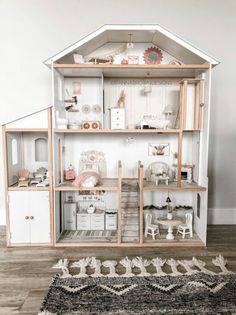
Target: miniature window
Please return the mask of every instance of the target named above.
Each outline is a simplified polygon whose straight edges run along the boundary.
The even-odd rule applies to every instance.
[[[13,139],[11,143],[12,149],[12,165],[14,165],[18,164],[18,160],[17,147],[17,140],[15,139]]]
[[[48,142],[46,138],[39,138],[35,140],[35,161],[39,162],[43,162],[48,161]]]

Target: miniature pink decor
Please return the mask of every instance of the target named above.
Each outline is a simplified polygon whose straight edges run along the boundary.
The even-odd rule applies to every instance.
[[[76,176],[75,177],[75,172],[71,164],[70,164],[68,168],[64,171],[64,176],[65,180],[74,180]]]
[[[95,187],[101,180],[100,176],[97,172],[91,171],[84,171],[78,176],[76,178],[73,182],[73,186],[78,187],[87,187],[85,188]]]

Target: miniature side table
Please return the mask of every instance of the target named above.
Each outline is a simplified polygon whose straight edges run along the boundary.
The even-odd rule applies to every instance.
[[[183,223],[181,219],[182,218],[176,217],[172,219],[171,220],[166,218],[161,218],[156,221],[159,223],[159,224],[168,226],[168,234],[166,235],[166,239],[171,240],[175,239],[174,238],[173,231],[173,227],[182,223]]]

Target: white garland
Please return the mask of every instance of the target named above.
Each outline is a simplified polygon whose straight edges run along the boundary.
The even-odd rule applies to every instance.
[[[83,258],[75,262],[70,265],[71,268],[80,268],[79,273],[73,276],[73,277],[80,278],[91,276],[92,277],[131,277],[136,276],[133,272],[133,268],[138,268],[140,271],[137,276],[154,276],[156,277],[169,276],[192,275],[200,272],[211,275],[215,275],[216,273],[206,268],[206,263],[203,261],[194,257],[190,260],[176,260],[172,258],[167,260],[157,257],[150,260],[138,256],[130,260],[127,256],[119,261],[113,260],[105,260],[103,262],[95,257],[91,257]],[[221,254],[212,260],[213,265],[219,267],[221,271],[217,274],[224,275],[233,274],[235,273],[226,269],[227,261]],[[62,270],[61,278],[72,277],[72,276],[69,272],[69,264],[68,259],[60,259],[53,267],[53,268]],[[156,268],[156,273],[151,274],[145,269],[152,264]],[[167,273],[162,270],[165,265],[166,264],[171,267],[171,273]],[[125,273],[121,274],[117,273],[118,269],[118,265],[125,267]],[[108,268],[109,272],[105,274],[101,272],[102,266]],[[183,267],[185,271],[181,273],[178,269],[179,266]],[[87,271],[87,266],[94,270],[92,273]]]

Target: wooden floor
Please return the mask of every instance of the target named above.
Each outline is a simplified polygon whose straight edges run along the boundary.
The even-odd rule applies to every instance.
[[[33,315],[37,313],[50,283],[51,278],[56,272],[50,267],[61,258],[67,258],[70,260],[75,260],[82,257],[91,256],[96,256],[101,259],[119,259],[125,256],[133,257],[139,255],[149,259],[158,256],[163,258],[167,258],[190,259],[193,255],[203,259],[211,265],[211,259],[220,253],[229,261],[228,268],[236,272],[236,225],[227,226],[209,226],[208,231],[208,246],[204,248],[185,249],[181,248],[123,248],[116,248],[112,250],[109,248],[75,248],[5,248],[5,230],[2,226],[0,229],[0,315],[29,314]]]

